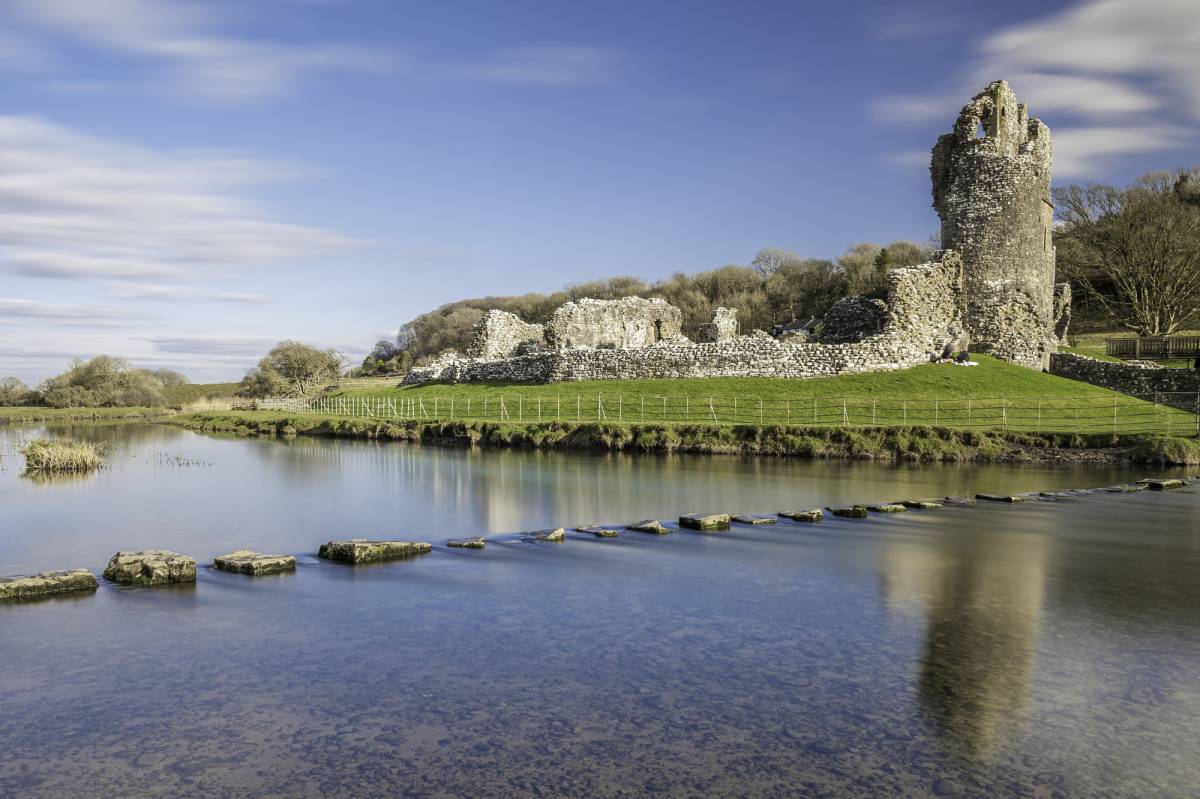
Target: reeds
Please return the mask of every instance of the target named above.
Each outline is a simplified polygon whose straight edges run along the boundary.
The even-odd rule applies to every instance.
[[[90,472],[102,466],[104,461],[104,448],[102,444],[65,438],[35,439],[19,449],[25,460],[26,473],[42,475],[46,474]]]

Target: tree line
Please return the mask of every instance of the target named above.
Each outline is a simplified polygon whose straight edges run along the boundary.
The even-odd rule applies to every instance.
[[[0,406],[8,407],[32,405],[60,408],[75,407],[162,407],[168,405],[162,390],[170,386],[186,385],[190,382],[184,375],[169,369],[150,370],[133,368],[125,359],[104,355],[87,360],[74,359],[63,373],[47,379],[32,389],[16,377],[0,378]]]

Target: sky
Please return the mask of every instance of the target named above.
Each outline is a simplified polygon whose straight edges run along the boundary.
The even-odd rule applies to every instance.
[[[859,241],[927,240],[937,232],[928,179],[929,150],[967,101],[995,78],[1005,78],[1054,135],[1055,182],[1128,182],[1145,171],[1200,164],[1200,3],[1195,0],[1011,0],[1000,4],[853,0],[837,3],[684,0],[501,2],[365,0],[0,0],[0,372],[35,384],[77,358],[111,353],[142,367],[179,369],[197,382],[236,380],[280,338],[337,348],[356,359],[410,318],[456,298],[555,290],[571,283],[620,274],[652,279],[748,261],[765,245],[829,259]]]

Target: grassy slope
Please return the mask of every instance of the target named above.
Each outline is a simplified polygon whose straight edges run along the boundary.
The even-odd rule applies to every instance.
[[[162,392],[169,405],[176,407],[188,404],[200,400],[218,398],[231,397],[238,388],[239,383],[216,383],[212,384],[189,384],[165,387]]]
[[[950,364],[929,364],[899,371],[804,379],[747,378],[681,379],[570,382],[547,385],[491,384],[427,385],[400,388],[343,389],[334,396],[405,397],[409,396],[475,398],[502,393],[507,397],[597,396],[638,395],[730,399],[736,397],[743,400],[860,397],[873,397],[902,399],[1032,397],[1111,397],[1114,392],[1088,384],[1033,371],[984,356],[974,356],[979,362],[978,367],[961,367]]]
[[[1075,342],[1074,346],[1062,349],[1074,353],[1108,361],[1117,361],[1121,360],[1106,355],[1106,349],[1105,340],[1111,338],[1135,338],[1136,334],[1129,331],[1109,331],[1105,332],[1094,332],[1078,334],[1072,337]],[[1157,361],[1162,365],[1179,368],[1188,368],[1191,364],[1188,360],[1169,359]],[[1177,332],[1176,336],[1200,336],[1200,331],[1189,330]]]

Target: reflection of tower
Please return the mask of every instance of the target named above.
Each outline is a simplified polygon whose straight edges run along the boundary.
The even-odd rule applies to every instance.
[[[927,623],[918,687],[922,707],[949,738],[972,756],[986,758],[1001,744],[1009,728],[1020,720],[1031,683],[1043,589],[1046,548],[1039,537],[1005,533],[1003,537],[986,534],[948,537],[932,548],[929,543],[896,542],[888,548],[885,569],[885,593],[890,607],[924,613]]]
[[[1037,119],[1030,119],[1006,81],[995,81],[963,108],[952,133],[941,136],[933,150],[931,169],[934,203],[941,222],[941,247],[960,251],[964,266],[964,322],[973,348],[1033,368],[1045,368],[1057,342],[1054,336],[1054,293],[1055,255],[1052,240],[1053,208],[1050,195],[1052,149],[1049,129]]]

